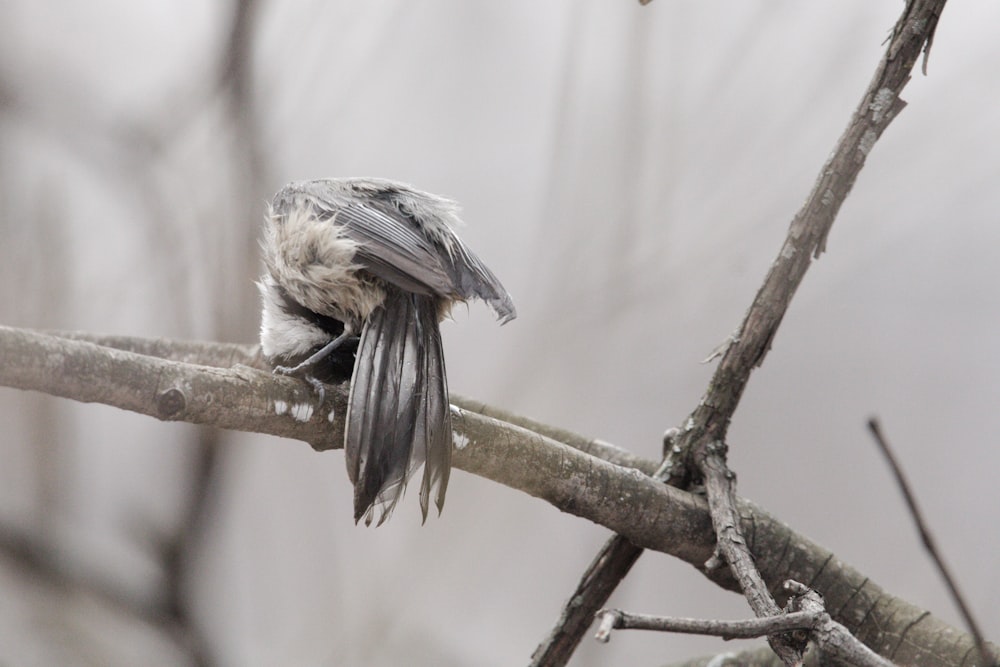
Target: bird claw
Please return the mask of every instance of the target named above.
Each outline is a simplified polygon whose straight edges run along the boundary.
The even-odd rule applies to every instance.
[[[325,400],[326,391],[324,383],[312,375],[305,375],[301,378],[306,381],[312,388],[319,398],[318,405],[322,406]],[[291,377],[298,375],[299,371],[303,368],[303,363],[293,367],[285,366],[275,366],[272,370],[274,374]]]
[[[325,384],[315,377],[311,376],[304,378],[312,387],[318,396],[318,405],[322,406],[325,400]]]

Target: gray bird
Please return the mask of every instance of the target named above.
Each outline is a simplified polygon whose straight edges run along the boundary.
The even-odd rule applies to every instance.
[[[455,202],[390,180],[367,178],[313,180],[288,184],[275,195],[266,218],[262,250],[267,271],[258,284],[262,297],[261,348],[278,373],[301,374],[315,384],[345,376],[353,363],[344,445],[349,476],[354,486],[355,519],[370,524],[377,506],[381,511],[378,525],[389,517],[411,475],[424,463],[419,504],[425,521],[432,489],[439,513],[443,506],[450,470],[452,442],[449,398],[439,323],[455,303],[477,298],[487,302],[502,324],[517,316],[510,296],[495,276],[453,231],[460,223]]]

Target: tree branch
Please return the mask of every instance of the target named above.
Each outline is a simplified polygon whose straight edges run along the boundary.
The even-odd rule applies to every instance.
[[[810,612],[802,611],[768,617],[739,620],[698,619],[635,614],[614,609],[598,611],[599,628],[595,636],[598,641],[606,642],[610,640],[611,630],[620,630],[633,629],[714,636],[728,640],[756,638],[771,634],[799,630],[812,630],[822,618],[824,612]]]
[[[320,415],[315,402],[316,398],[309,385],[293,378],[278,377],[245,365],[227,369],[170,360],[102,346],[84,340],[64,338],[0,326],[0,385],[38,391],[83,402],[98,402],[167,421],[182,421],[228,429],[263,433],[304,440],[320,450],[343,445],[342,420],[329,417],[344,414],[347,402],[347,388],[331,386]],[[164,341],[151,341],[150,348],[169,344]]]
[[[726,561],[739,568],[745,596],[758,614],[770,615],[777,606],[752,572],[754,559],[746,548],[733,519],[735,512],[730,500],[734,481],[723,456],[727,430],[753,370],[763,362],[788,307],[811,262],[823,252],[830,229],[876,141],[905,105],[900,95],[922,50],[926,55],[946,0],[908,0],[895,26],[888,47],[845,132],[841,136],[800,211],[794,216],[785,240],[751,306],[726,349],[701,402],[688,419],[665,460],[659,477],[673,485],[685,487],[692,474],[691,463],[709,481],[709,498]],[[546,641],[536,650],[532,665],[564,666],[589,625],[585,611],[594,612],[607,601],[607,596],[587,594],[575,599],[589,599],[594,606],[570,616],[564,609],[561,621],[549,637],[562,637],[559,648]],[[598,571],[587,570],[586,585],[611,593],[641,553],[612,538],[600,553],[617,553],[616,560],[604,559]],[[787,663],[798,657],[776,646]],[[577,619],[573,627],[560,625],[567,619]]]
[[[888,442],[884,436],[879,422],[875,417],[868,420],[868,426],[876,443],[887,460],[917,528],[924,546],[945,582],[951,596],[976,643],[981,659],[991,664],[998,664],[1000,657],[988,653],[983,635],[954,578],[939,552],[934,539],[917,504],[916,499]]]
[[[607,642],[613,629],[639,629],[716,636],[728,639],[800,634],[811,639],[826,658],[858,667],[892,667],[892,663],[865,646],[842,625],[833,620],[827,612],[822,596],[800,583],[790,580],[785,583],[785,589],[794,593],[786,613],[760,617],[751,620],[727,621],[664,617],[630,614],[617,610],[603,610],[597,614],[600,623],[595,639]]]
[[[300,439],[322,449],[341,447],[346,386],[328,387],[324,406],[307,383],[261,371],[255,346],[206,343],[171,343],[167,341],[73,334],[71,338],[0,326],[0,384],[88,402],[98,402],[168,420],[179,420]],[[520,418],[521,424],[537,426],[537,431],[474,412],[477,406],[487,413],[501,414],[474,401],[455,399],[467,408],[453,407],[456,448],[453,466],[543,499],[562,511],[599,523],[640,547],[670,553],[695,567],[717,583],[733,591],[736,585],[727,567],[708,572],[703,565],[713,554],[714,540],[706,499],[662,484],[640,471],[655,468],[655,463],[635,458],[612,446]],[[910,604],[891,595],[817,545],[746,500],[735,501],[742,531],[769,587],[778,591],[786,578],[803,581],[823,595],[833,616],[868,645],[889,646],[893,659],[910,664],[960,665],[962,652],[974,648],[973,639]],[[592,450],[592,455],[537,432],[564,433],[568,441]],[[601,458],[638,462],[631,470]],[[194,362],[237,364],[228,370]],[[127,349],[113,349],[82,339],[88,338]],[[952,644],[946,652],[940,647],[945,638]],[[126,350],[142,350],[158,357]]]
[[[909,0],[893,31],[890,43],[848,125],[822,169],[807,199],[792,221],[785,239],[744,319],[722,357],[703,400],[692,416],[695,430],[706,430],[700,441],[723,440],[753,369],[761,365],[793,297],[813,259],[823,253],[831,227],[877,140],[906,104],[899,96],[911,77],[912,69],[922,50],[931,39],[946,0]]]

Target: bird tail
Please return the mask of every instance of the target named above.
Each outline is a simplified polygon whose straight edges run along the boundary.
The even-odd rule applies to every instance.
[[[438,305],[433,297],[389,289],[384,303],[371,313],[362,331],[351,386],[346,426],[345,448],[348,473],[355,489],[355,522],[363,517],[369,526],[377,510],[381,511],[377,526],[388,519],[400,498],[411,475],[421,464],[425,463],[420,495],[421,510],[425,521],[432,489],[438,511],[442,509],[450,472],[452,442],[449,402],[442,343],[438,323]]]

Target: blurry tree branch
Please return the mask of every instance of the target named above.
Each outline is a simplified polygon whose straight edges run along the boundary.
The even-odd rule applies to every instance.
[[[44,538],[3,524],[0,528],[0,551],[26,574],[43,579],[53,586],[76,598],[91,598],[116,609],[129,617],[162,629],[176,644],[187,652],[193,666],[206,666],[212,664],[205,641],[195,627],[169,609],[129,594],[113,581],[92,573],[85,574],[72,569]]]
[[[152,248],[185,249],[191,230],[199,236],[198,247],[215,260],[203,264],[217,275],[199,283],[198,293],[207,294],[214,307],[213,337],[230,338],[256,316],[256,303],[252,292],[231,289],[230,283],[245,284],[259,262],[255,236],[239,233],[226,237],[217,212],[199,211],[205,219],[185,229],[175,202],[178,190],[195,202],[237,207],[226,219],[238,221],[232,228],[242,232],[244,222],[257,217],[268,166],[261,146],[253,73],[256,25],[261,4],[255,0],[231,0],[228,21],[219,25],[214,66],[187,68],[178,80],[162,89],[160,98],[145,108],[112,105],[88,88],[52,86],[50,77],[25,74],[0,81],[0,113],[49,138],[71,157],[84,163],[89,173],[117,183],[116,196],[140,206],[148,224],[139,228]],[[175,531],[140,520],[133,528],[144,545],[153,549],[163,573],[156,600],[118,606],[130,617],[145,617],[168,632],[186,650],[192,664],[209,665],[213,659],[192,615],[187,567],[212,519],[212,498],[227,433],[208,427],[190,431],[193,446],[182,515]],[[177,270],[178,252],[149,252],[148,274],[170,282],[161,311],[169,310],[177,331],[193,329],[193,309],[184,280],[198,281],[191,272]],[[65,578],[56,559],[42,560],[47,543],[45,533],[20,535],[5,526],[0,529],[0,547],[61,585]],[[208,159],[211,147],[222,147],[228,159],[215,165],[213,182],[201,182],[187,170],[172,168],[182,157],[184,142],[207,122],[218,129],[199,151],[199,161]],[[78,583],[116,603],[113,587],[75,575]],[[143,374],[136,373],[133,385],[123,384],[106,398],[117,401],[119,391],[144,393]],[[49,256],[59,234],[41,232]],[[56,261],[43,272],[48,283],[64,264]],[[164,392],[159,409],[170,410],[175,392]],[[46,191],[44,202],[63,200]],[[42,475],[58,467],[39,465]],[[232,186],[236,193],[225,194],[222,183]],[[203,187],[210,190],[204,197],[193,193]]]
[[[340,448],[347,386],[329,386],[323,404],[308,383],[267,372],[255,346],[70,334],[58,335],[0,326],[0,385],[41,392],[85,402],[98,402],[170,421],[183,421],[299,439],[321,450]],[[472,401],[454,397],[455,467],[543,499],[561,510],[607,527],[638,547],[660,551],[684,560],[726,589],[737,589],[728,567],[707,571],[704,566],[713,554],[715,539],[705,498],[660,483],[648,474],[657,466],[607,444],[510,415],[504,421],[488,415],[503,414]],[[899,662],[911,664],[957,665],[974,645],[973,639],[906,601],[892,596],[855,570],[748,501],[737,498],[736,505],[742,531],[768,586],[776,591],[787,578],[803,582],[824,596],[832,617],[865,642]]]

